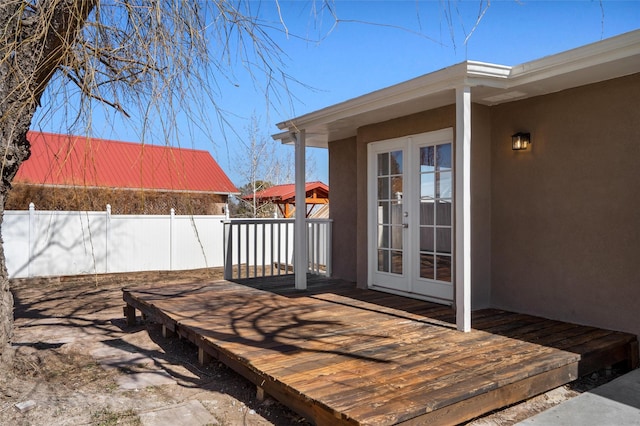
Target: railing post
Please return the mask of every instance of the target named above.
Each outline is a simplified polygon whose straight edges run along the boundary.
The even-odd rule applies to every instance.
[[[228,221],[224,221],[223,224],[223,255],[225,256],[224,277],[225,280],[229,280],[233,278],[232,272],[233,270],[233,263],[232,259],[233,253],[233,240],[232,236],[233,232],[233,227],[232,223]]]
[[[331,278],[332,272],[332,220],[328,220],[325,224],[326,235],[325,236],[325,260],[326,276]]]

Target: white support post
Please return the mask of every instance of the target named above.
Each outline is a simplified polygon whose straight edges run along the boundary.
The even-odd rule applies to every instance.
[[[306,203],[305,152],[305,131],[301,129],[298,133],[294,134],[295,150],[295,198],[296,202],[294,228],[294,259],[295,289],[304,290],[307,288],[307,238],[306,219],[305,215],[306,211]]]
[[[471,92],[470,87],[466,86],[456,89],[456,119],[455,190],[455,207],[456,211],[455,218],[456,241],[455,268],[455,285],[456,325],[458,330],[466,332],[471,331],[471,191]]]

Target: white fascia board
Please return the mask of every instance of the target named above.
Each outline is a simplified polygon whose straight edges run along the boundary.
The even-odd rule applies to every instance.
[[[638,30],[598,42],[518,65],[513,68],[509,86],[515,86],[543,80],[580,70],[584,70],[626,58],[638,57],[638,63],[640,67],[640,30]]]
[[[513,68],[509,66],[489,63],[474,61],[468,61],[465,63],[467,66],[467,78],[480,78],[497,79],[498,81],[502,81],[510,77]]]
[[[272,139],[278,141],[278,140],[282,142],[284,144],[293,144],[294,142],[293,131],[284,131],[286,132],[282,132],[275,134],[271,135]],[[285,128],[281,128],[281,129],[285,129],[288,127],[283,127]],[[279,123],[277,127],[280,127]]]
[[[302,129],[333,122],[345,118],[365,113],[396,104],[448,90],[452,90],[464,84],[473,85],[480,81],[487,84],[491,79],[501,86],[503,85],[497,81],[502,81],[508,78],[511,67],[480,62],[468,61],[392,86],[295,118],[277,124],[279,129],[284,130]],[[284,132],[273,136],[274,139],[282,140],[288,132]]]

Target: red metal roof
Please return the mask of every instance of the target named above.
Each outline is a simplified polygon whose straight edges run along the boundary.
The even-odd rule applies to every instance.
[[[36,132],[28,132],[28,139],[31,144],[31,157],[22,164],[13,182],[52,185],[166,190],[171,191],[206,192],[226,194],[239,192],[208,151],[146,144],[123,142],[86,137]]]
[[[295,184],[285,184],[281,185],[276,185],[256,193],[255,195],[256,199],[266,199],[274,201],[281,201],[295,198]],[[305,186],[305,193],[316,189],[324,190],[328,195],[329,186],[319,181],[315,182],[308,182]],[[253,199],[253,194],[242,197],[246,199]]]

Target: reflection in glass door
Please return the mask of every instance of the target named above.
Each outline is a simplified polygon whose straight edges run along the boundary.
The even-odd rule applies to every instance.
[[[453,238],[452,225],[452,148],[451,143],[419,147],[420,170],[419,219],[420,236],[419,241],[419,278],[451,283],[452,247]]]
[[[377,271],[395,274],[403,274],[404,269],[403,254],[404,249],[403,226],[403,150],[377,153]]]

